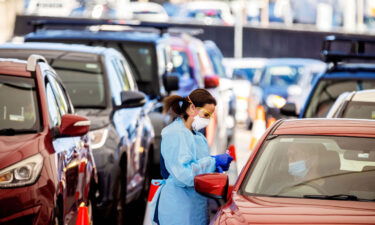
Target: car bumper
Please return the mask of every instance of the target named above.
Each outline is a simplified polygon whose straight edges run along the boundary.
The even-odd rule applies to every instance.
[[[55,194],[56,190],[54,185],[48,178],[47,176],[43,175],[44,171],[35,184],[29,186],[3,189],[0,189],[0,224],[5,225],[9,225],[18,224],[27,225],[31,224],[36,225],[44,225],[52,223],[55,206]]]

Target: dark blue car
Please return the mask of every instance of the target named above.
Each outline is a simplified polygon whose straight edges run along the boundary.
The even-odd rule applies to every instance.
[[[329,110],[340,94],[345,92],[358,91],[368,89],[375,89],[375,63],[363,63],[366,60],[375,60],[375,55],[367,53],[364,45],[374,45],[375,43],[373,40],[355,40],[348,38],[330,36],[325,39],[323,53],[326,62],[330,63],[329,69],[315,80],[313,87],[305,104],[301,111],[299,117],[303,118],[326,117]],[[336,49],[340,46],[336,44],[338,43],[342,46],[346,45],[351,52],[342,51],[341,49]],[[351,62],[349,61],[356,60],[356,62]],[[294,109],[290,108],[289,112]],[[361,63],[357,63],[359,59]]]

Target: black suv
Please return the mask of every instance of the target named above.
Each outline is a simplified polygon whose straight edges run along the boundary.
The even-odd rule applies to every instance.
[[[25,59],[30,55],[36,53],[44,56],[62,79],[66,87],[77,113],[89,118],[92,122],[89,134],[91,140],[91,144],[99,178],[98,193],[94,199],[94,220],[104,219],[111,224],[121,224],[126,204],[136,199],[147,192],[149,166],[154,144],[154,135],[152,126],[148,115],[149,105],[145,105],[146,101],[145,95],[139,92],[127,62],[119,52],[111,48],[93,47],[78,45],[41,43],[27,43],[23,44],[8,44],[0,45],[0,57]]]

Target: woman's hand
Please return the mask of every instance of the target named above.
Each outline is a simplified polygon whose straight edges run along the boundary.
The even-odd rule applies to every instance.
[[[213,156],[211,157],[215,158],[216,164],[216,168],[217,172],[221,173],[225,171],[228,171],[230,164],[233,159],[229,154],[225,153],[226,154],[221,154]]]

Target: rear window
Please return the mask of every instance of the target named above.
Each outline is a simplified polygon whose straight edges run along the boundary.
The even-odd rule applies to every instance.
[[[313,90],[314,92],[309,102],[307,103],[304,117],[307,118],[322,117],[326,117],[329,110],[338,97],[340,95],[345,92],[357,91],[369,89],[375,89],[375,80],[347,80],[329,79],[325,79],[320,81],[317,87]]]
[[[344,111],[342,115],[342,118],[347,118],[366,119],[375,119],[375,102],[365,102],[352,101],[348,102]]]
[[[0,135],[15,134],[20,133],[37,132],[41,130],[40,116],[37,97],[37,90],[35,85],[35,81],[33,78],[19,77],[14,76],[0,75]]]
[[[106,102],[105,89],[104,78],[102,68],[100,63],[94,62],[85,62],[69,60],[53,60],[50,65],[55,69],[62,80],[74,105],[76,108],[99,107],[106,107]]]

